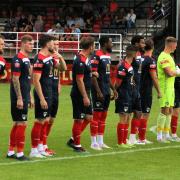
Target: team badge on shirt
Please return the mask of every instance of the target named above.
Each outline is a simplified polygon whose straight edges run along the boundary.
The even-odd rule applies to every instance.
[[[43,115],[45,118],[47,116],[47,112],[44,112]]]
[[[129,108],[126,106],[124,108],[125,113],[126,112],[127,112]]]

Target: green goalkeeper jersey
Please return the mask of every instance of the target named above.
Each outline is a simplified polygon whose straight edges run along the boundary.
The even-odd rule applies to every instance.
[[[171,55],[164,52],[163,52],[159,55],[157,65],[158,77],[161,90],[162,89],[172,89],[170,88],[174,89],[174,87],[175,77],[169,77],[169,76],[165,74],[164,69],[164,68],[169,67],[172,69],[170,70],[174,70],[176,69],[174,60],[172,56]]]

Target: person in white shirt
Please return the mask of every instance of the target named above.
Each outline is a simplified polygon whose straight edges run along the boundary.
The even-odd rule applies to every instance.
[[[79,24],[80,29],[83,30],[84,30],[85,24],[84,19],[82,17],[78,16],[75,18],[75,24]]]
[[[126,19],[127,26],[127,30],[131,28],[134,28],[136,23],[136,14],[135,14],[133,9],[130,9],[130,12],[127,14]]]
[[[67,16],[67,20],[66,18],[67,24],[70,28],[72,24],[75,24],[75,20],[70,16]]]
[[[78,34],[82,32],[81,31],[78,27],[80,26],[78,24],[74,25],[76,24],[72,24],[71,27],[72,32],[70,33],[77,33],[72,35],[74,36],[72,36],[74,40],[77,40],[78,38]]]

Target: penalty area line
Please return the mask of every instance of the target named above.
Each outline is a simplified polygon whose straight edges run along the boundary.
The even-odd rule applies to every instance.
[[[96,157],[109,156],[123,154],[129,154],[139,152],[148,152],[160,150],[173,149],[180,148],[180,145],[177,145],[173,146],[165,146],[150,148],[133,149],[125,151],[117,151],[101,153],[93,154],[86,154],[73,156],[57,157],[53,158],[39,159],[27,161],[20,162],[18,161],[14,162],[10,162],[0,163],[0,166],[18,165],[25,164],[31,164],[41,162],[59,161],[66,160],[80,159],[83,158]]]

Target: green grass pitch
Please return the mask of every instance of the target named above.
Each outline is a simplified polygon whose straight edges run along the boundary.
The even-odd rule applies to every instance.
[[[49,147],[53,149],[57,152],[56,156],[37,161],[33,160],[29,162],[23,163],[13,160],[9,160],[5,158],[8,146],[8,138],[12,123],[10,112],[9,84],[0,84],[0,180],[13,180],[11,179],[20,180],[58,180],[62,179],[73,180],[79,179],[86,180],[115,180],[113,179],[122,180],[126,179],[141,180],[176,180],[180,179],[180,143],[162,144],[156,143],[155,138],[156,139],[155,135],[148,131],[148,139],[154,141],[154,145],[138,146],[130,150],[119,149],[115,147],[117,142],[116,135],[116,126],[118,121],[118,117],[114,112],[114,102],[112,102],[109,111],[105,136],[105,142],[113,149],[105,150],[100,152],[94,151],[90,149],[90,143],[89,126],[82,136],[82,144],[90,153],[87,155],[78,154],[74,152],[66,146],[66,142],[71,135],[72,117],[72,111],[70,97],[70,86],[63,86],[60,98],[60,108],[53,128],[48,141]],[[25,154],[28,155],[30,151],[30,133],[34,119],[33,110],[29,110],[29,114],[28,127],[26,133],[26,143]],[[149,127],[156,124],[156,118],[159,111],[158,102],[156,98],[156,94],[154,92],[153,106],[151,116],[148,126]]]

